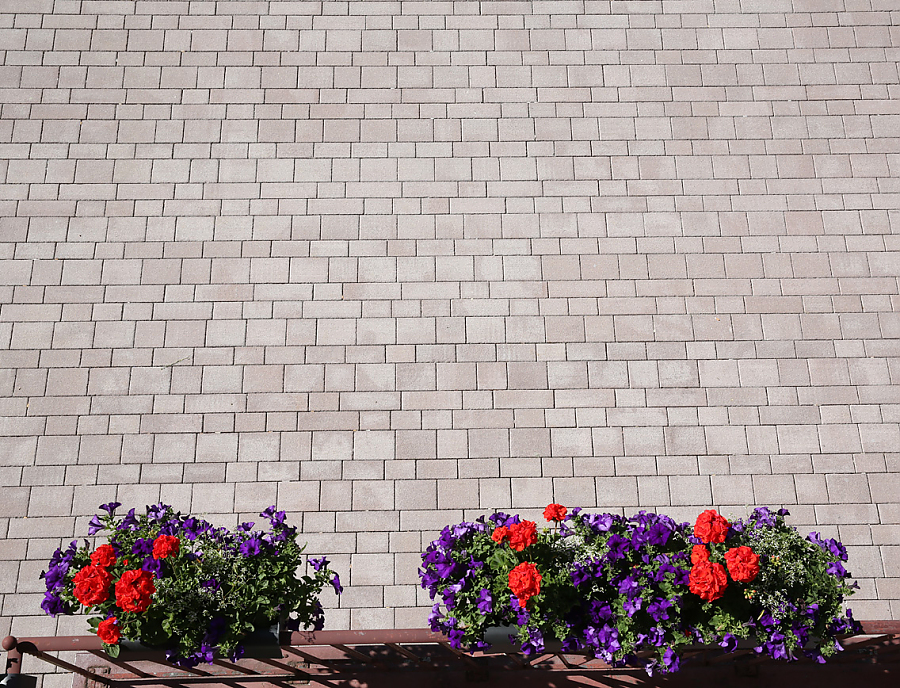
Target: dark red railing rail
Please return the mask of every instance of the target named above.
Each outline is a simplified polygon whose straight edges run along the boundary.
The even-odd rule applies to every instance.
[[[220,661],[192,669],[181,669],[166,662],[162,651],[123,652],[117,660],[107,657],[96,635],[16,638],[10,635],[1,642],[7,653],[5,687],[28,688],[35,680],[22,672],[22,659],[27,654],[74,675],[74,688],[142,688],[146,686],[261,686],[287,688],[301,684],[331,688],[359,687],[364,688],[450,688],[488,681],[491,687],[526,688],[530,686],[614,686],[663,685],[677,688],[684,686],[709,685],[787,687],[814,681],[822,688],[856,682],[867,688],[895,687],[900,685],[900,621],[863,621],[863,633],[842,639],[844,650],[824,666],[805,661],[786,663],[759,658],[750,649],[724,655],[718,648],[693,648],[682,653],[683,667],[679,673],[651,679],[640,669],[617,669],[586,655],[550,652],[529,659],[518,653],[468,655],[451,647],[443,635],[420,629],[335,631],[282,633],[280,656],[244,659],[237,662]],[[78,651],[75,663],[52,653]]]

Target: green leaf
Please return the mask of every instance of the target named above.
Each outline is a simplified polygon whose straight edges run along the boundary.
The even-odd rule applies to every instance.
[[[115,658],[119,657],[120,651],[120,644],[111,645],[104,643],[103,647],[105,651],[111,658]]]

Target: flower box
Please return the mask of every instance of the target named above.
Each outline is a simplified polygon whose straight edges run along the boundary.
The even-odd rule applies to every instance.
[[[281,621],[274,624],[260,626],[244,636],[241,642],[243,650],[240,654],[242,659],[251,659],[282,658],[282,653],[279,638],[284,627]],[[151,646],[138,641],[120,637],[118,644],[119,648],[119,657],[126,659],[138,659],[149,653],[155,653],[161,650],[166,650],[166,646],[158,645]]]
[[[421,582],[435,602],[430,619],[432,630],[445,633],[454,647],[486,651],[499,641],[502,651],[509,651],[509,631],[514,632],[516,645],[528,656],[543,652],[555,641],[562,652],[589,653],[613,666],[642,665],[649,673],[677,671],[681,653],[690,647],[711,645],[730,652],[746,644],[756,653],[786,660],[805,655],[821,662],[840,649],[836,637],[858,629],[850,611],[843,612],[842,601],[853,591],[842,563],[848,558],[841,543],[813,534],[805,538],[783,521],[787,511],[758,508],[746,518],[730,522],[711,509],[701,513],[692,527],[663,515],[643,511],[629,518],[608,514],[590,514],[551,503],[543,514],[551,526],[539,530],[534,522],[502,513],[445,528],[422,556]],[[506,633],[491,628],[509,626]]]
[[[93,517],[87,534],[107,533],[107,542],[94,548],[86,541],[80,549],[75,541],[54,553],[47,571],[41,574],[47,589],[42,607],[49,615],[70,614],[82,609],[89,614],[89,628],[99,636],[107,653],[115,658],[122,649],[165,649],[169,661],[184,667],[211,662],[217,657],[240,658],[251,645],[257,655],[278,656],[278,628],[270,628],[281,620],[290,631],[305,628],[321,629],[325,615],[317,595],[330,583],[338,595],[342,590],[339,579],[324,558],[308,561],[313,571],[299,576],[296,571],[303,566],[302,548],[296,541],[296,529],[285,524],[285,514],[270,507],[260,514],[268,522],[266,530],[254,529],[255,523],[243,523],[233,532],[189,515],[183,516],[164,503],[148,507],[144,515],[136,515],[134,508],[121,518],[114,515],[120,503],[101,505],[104,514]]]

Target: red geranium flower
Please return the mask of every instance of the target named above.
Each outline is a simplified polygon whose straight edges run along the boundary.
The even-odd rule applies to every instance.
[[[116,617],[111,617],[100,622],[100,623],[97,629],[97,634],[101,641],[109,645],[114,645],[119,642],[121,635]]]
[[[151,596],[156,590],[151,573],[141,570],[130,570],[125,572],[115,586],[116,604],[125,611],[136,612],[143,612],[149,607],[152,601]]]
[[[90,558],[93,565],[99,567],[106,568],[116,563],[116,553],[114,548],[108,544],[102,544],[91,554]]]
[[[754,580],[757,576],[760,570],[759,563],[759,556],[749,547],[745,546],[729,549],[724,555],[729,573],[734,581],[739,582],[748,583]]]
[[[521,607],[525,607],[529,599],[539,594],[542,577],[535,564],[526,562],[520,564],[510,571],[508,575],[509,588],[517,598]]]
[[[706,510],[699,515],[696,521],[694,531],[694,535],[700,539],[703,543],[722,543],[725,541],[728,531],[730,525],[728,521],[714,510]]]
[[[537,534],[535,522],[529,521],[523,521],[517,524],[512,524],[509,528],[509,542],[512,549],[520,552],[537,541]]]
[[[723,596],[727,586],[727,575],[724,567],[720,564],[707,561],[695,564],[692,568],[689,575],[689,590],[706,601],[713,601]]]
[[[499,544],[503,542],[509,535],[509,529],[504,526],[500,526],[495,528],[491,536],[492,540]]]
[[[81,604],[87,607],[104,602],[109,598],[109,589],[112,578],[111,574],[104,568],[97,566],[91,565],[83,568],[76,574],[73,580],[75,584],[74,595]]]
[[[152,556],[156,559],[162,559],[171,556],[177,555],[180,547],[180,542],[177,537],[163,534],[158,536],[154,542]]]
[[[702,545],[694,545],[692,549],[691,560],[692,565],[695,565],[701,562],[709,561],[710,553],[706,546]]]
[[[559,504],[553,503],[546,507],[543,513],[544,518],[548,521],[562,521],[566,518],[567,508]]]

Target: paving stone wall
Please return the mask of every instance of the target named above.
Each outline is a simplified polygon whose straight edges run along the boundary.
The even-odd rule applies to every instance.
[[[349,584],[339,609],[328,609],[331,629],[424,626],[427,600],[415,587],[418,553],[440,526],[500,507],[534,515],[549,501],[617,511],[657,508],[687,520],[709,505],[738,516],[754,503],[789,507],[796,525],[843,538],[860,585],[856,616],[896,619],[900,613],[900,295],[900,186],[900,10],[894,0],[649,0],[629,2],[273,2],[0,0],[0,537],[0,634],[84,633],[83,621],[40,617],[40,570],[55,547],[80,534],[99,504],[112,500],[139,506],[161,500],[232,526],[273,502],[290,513],[314,552],[329,554]]]

